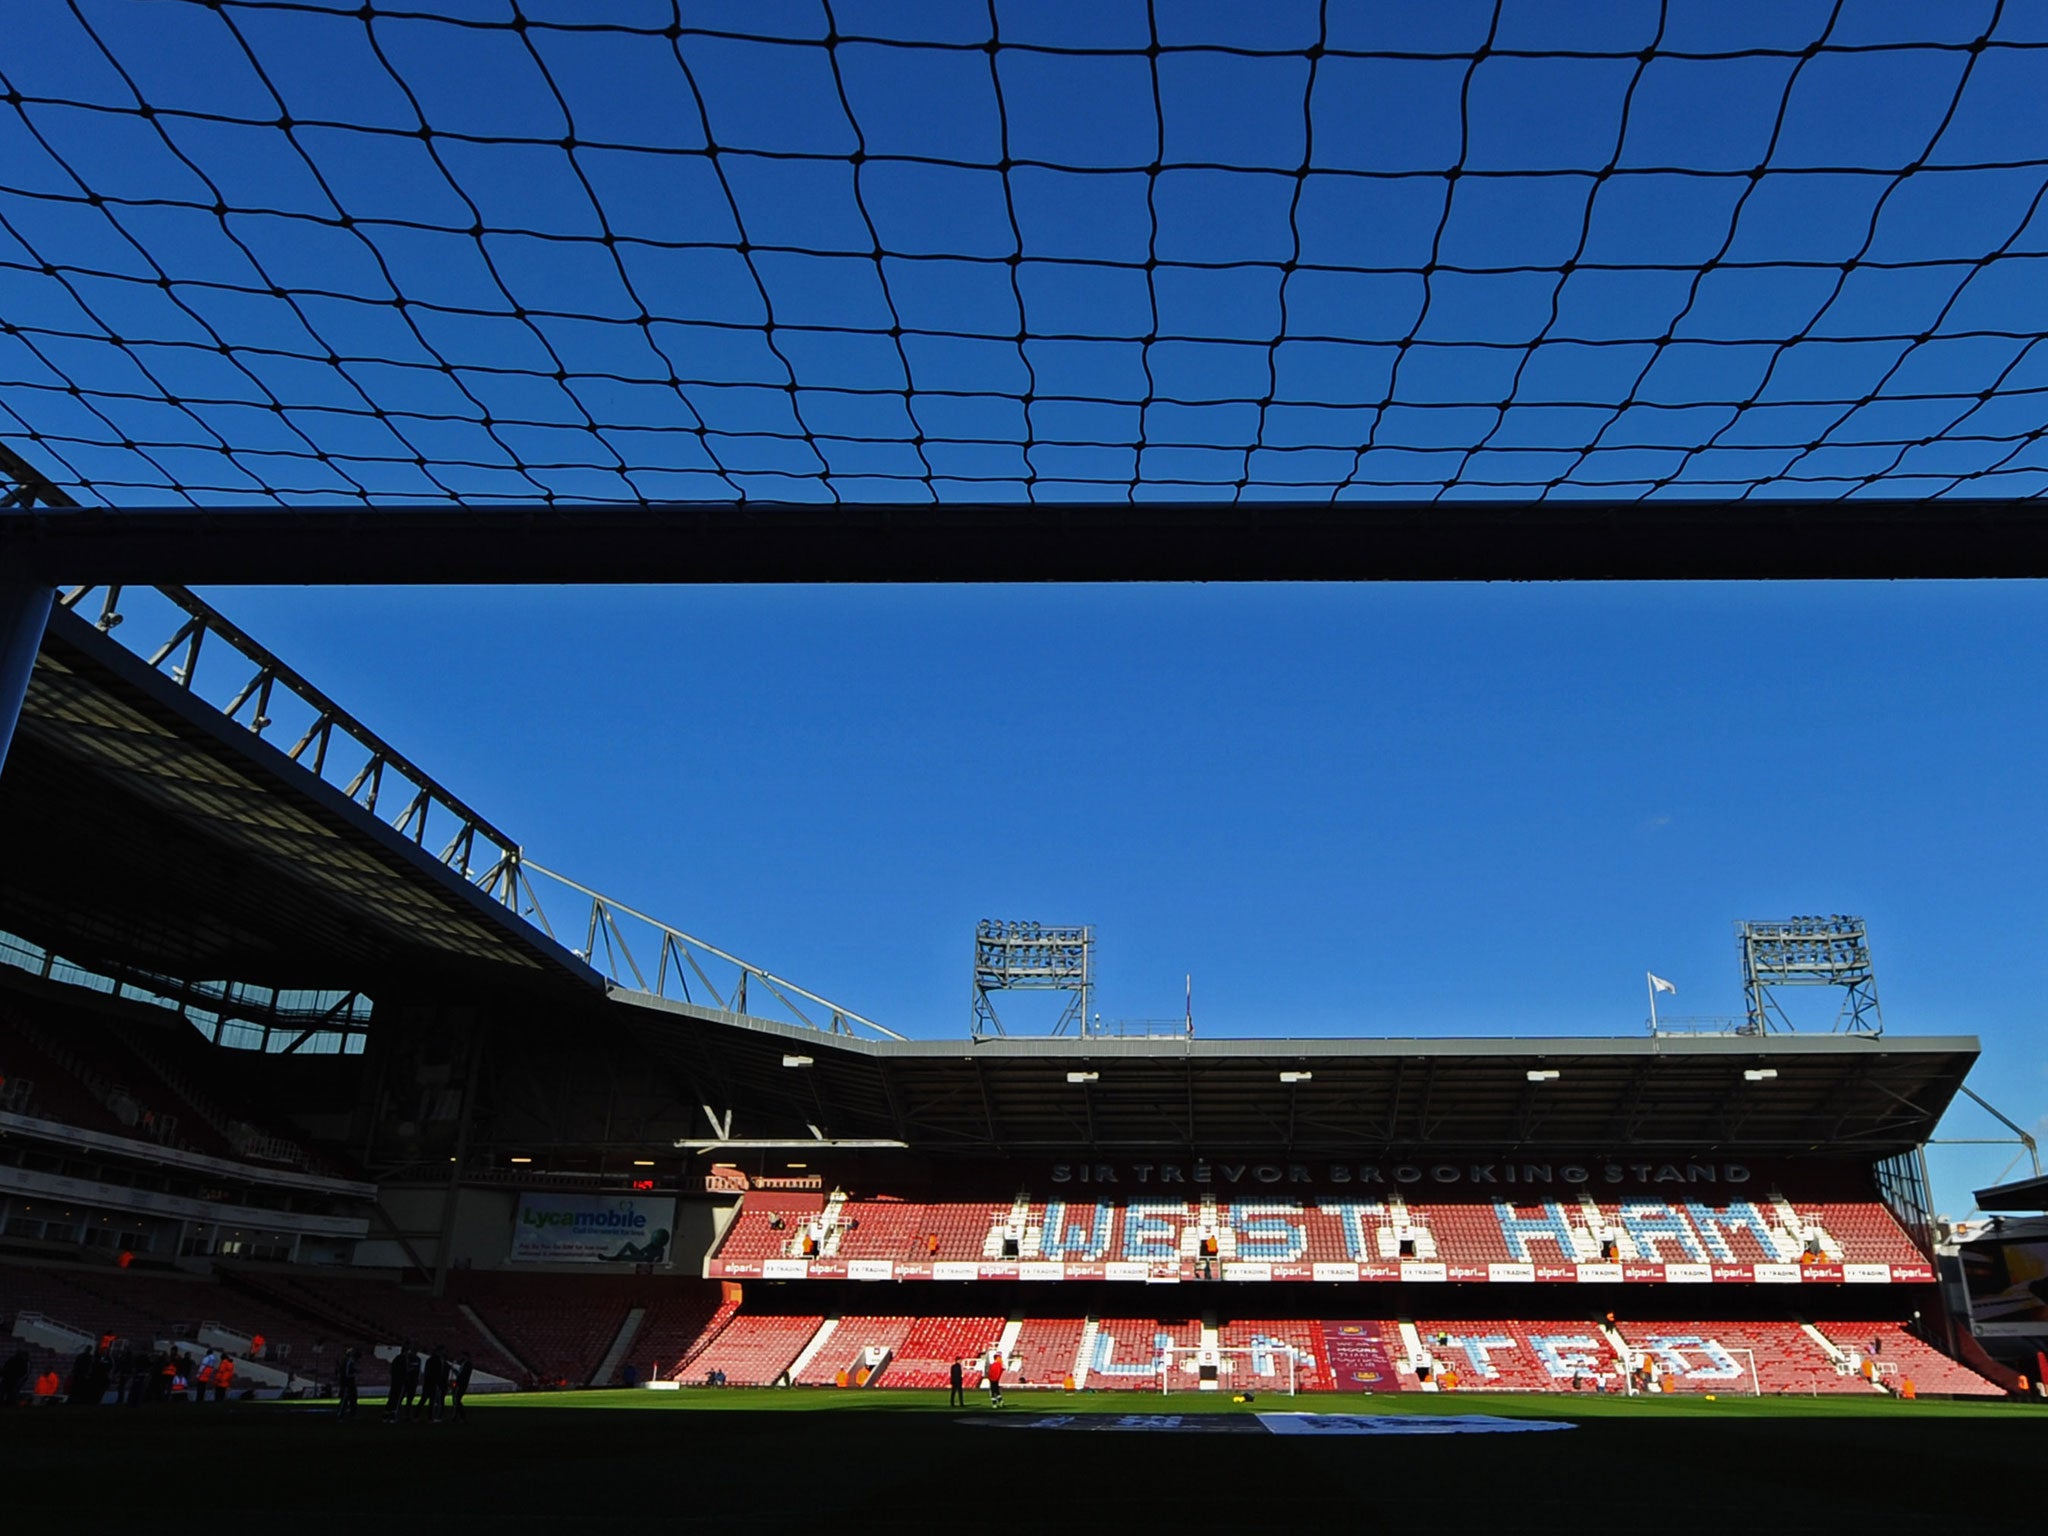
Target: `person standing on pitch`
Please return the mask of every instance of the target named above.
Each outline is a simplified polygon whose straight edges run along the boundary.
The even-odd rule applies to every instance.
[[[949,1407],[964,1407],[964,1375],[962,1362],[956,1358],[951,1364],[949,1375]]]
[[[457,1420],[465,1419],[464,1398],[469,1387],[473,1371],[473,1363],[469,1354],[465,1351],[455,1360],[451,1381],[451,1399],[454,1416]]]
[[[345,1351],[338,1370],[338,1395],[337,1416],[344,1419],[353,1417],[357,1409],[358,1387],[358,1356],[355,1346],[349,1346]]]
[[[390,1362],[390,1382],[387,1392],[385,1422],[400,1422],[406,1417],[415,1384],[414,1369],[418,1361],[410,1341],[405,1341]]]
[[[431,1352],[425,1364],[420,1406],[421,1415],[433,1423],[442,1420],[449,1375],[449,1358],[444,1347],[437,1344]]]
[[[1003,1406],[1001,1383],[1004,1367],[1004,1360],[999,1352],[992,1352],[988,1358],[986,1369],[986,1378],[989,1386],[991,1405],[997,1408]]]

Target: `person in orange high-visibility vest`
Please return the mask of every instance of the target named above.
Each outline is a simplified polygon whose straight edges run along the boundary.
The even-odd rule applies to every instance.
[[[213,1379],[216,1401],[226,1402],[232,1386],[236,1370],[234,1356],[224,1353],[213,1372]]]
[[[47,1400],[55,1398],[61,1390],[61,1379],[54,1368],[49,1368],[37,1377],[34,1388],[34,1397],[39,1400]]]
[[[266,1345],[266,1338],[259,1333],[252,1336],[250,1343],[250,1353],[252,1359],[260,1359],[263,1355]]]

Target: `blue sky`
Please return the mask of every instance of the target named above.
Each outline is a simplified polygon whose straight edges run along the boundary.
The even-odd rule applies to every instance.
[[[2048,493],[2048,112],[2040,10],[1990,1],[1352,4],[969,0],[303,0],[9,0],[0,69],[0,438],[83,504],[484,502],[2026,496]],[[2042,599],[2036,587],[1614,587],[223,593],[225,609],[554,865],[915,1034],[965,1030],[972,923],[986,915],[1096,924],[1105,1015],[1174,1015],[1192,970],[1200,1025],[1215,1032],[1589,1033],[1640,1029],[1646,968],[1675,980],[1684,1013],[1738,1011],[1735,919],[1850,910],[1869,918],[1891,1028],[1982,1033],[1992,1096],[2030,1126],[2048,1113],[2048,1051],[2038,1043]],[[1937,1152],[1948,1208],[2004,1154]]]
[[[2048,748],[2041,670],[2048,598],[2035,583],[516,590],[222,591],[217,602],[551,866],[913,1036],[966,1034],[973,925],[983,916],[1095,924],[1104,1017],[1178,1017],[1192,971],[1198,1030],[1219,1035],[1617,1035],[1644,1029],[1646,969],[1677,983],[1663,1013],[1734,1017],[1742,1011],[1736,920],[1846,911],[1868,919],[1887,1028],[1982,1037],[1977,1087],[2021,1124],[2048,1130],[2048,1059],[2037,1011],[2048,977],[2048,827],[2038,766]],[[1933,1149],[1944,1210],[1959,1215],[2018,1148]],[[1998,1135],[1988,1116],[1952,1115],[1949,1135]]]

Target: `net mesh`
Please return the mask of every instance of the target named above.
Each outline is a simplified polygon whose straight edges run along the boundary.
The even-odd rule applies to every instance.
[[[2048,315],[2047,13],[2000,3],[1333,4],[891,0],[444,0],[401,7],[264,0],[23,0],[9,7],[0,83],[0,440],[77,501],[100,504],[1246,500],[2038,496]]]

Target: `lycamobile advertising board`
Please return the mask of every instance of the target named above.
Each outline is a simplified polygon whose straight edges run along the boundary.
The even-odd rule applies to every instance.
[[[675,1199],[668,1197],[542,1193],[523,1193],[518,1200],[510,1257],[513,1261],[648,1263],[666,1262],[674,1225]]]

